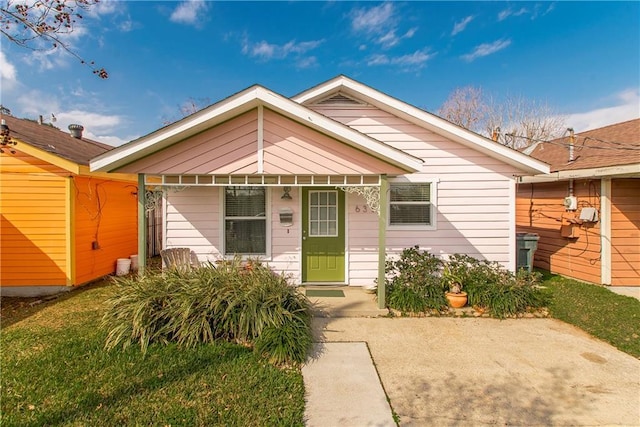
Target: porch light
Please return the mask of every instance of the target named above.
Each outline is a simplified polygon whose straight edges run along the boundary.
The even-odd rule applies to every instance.
[[[290,186],[287,186],[283,187],[283,194],[281,197],[281,199],[286,200],[292,200],[292,198],[289,193],[291,191],[291,187]]]

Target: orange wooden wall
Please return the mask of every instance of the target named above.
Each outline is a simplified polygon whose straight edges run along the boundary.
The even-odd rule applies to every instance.
[[[3,154],[0,161],[0,286],[56,286],[79,285],[115,272],[117,258],[126,258],[137,252],[137,183],[133,182],[108,180],[74,175],[47,162],[16,150],[14,155]],[[98,241],[99,248],[94,250],[91,244]],[[71,221],[69,228],[67,222],[70,217]]]
[[[640,286],[640,179],[613,179],[611,186],[611,206],[612,276],[612,285],[625,286]]]
[[[65,198],[68,172],[19,151],[14,155],[6,153],[0,156],[0,285],[52,285],[65,286],[71,279],[67,274],[66,218],[67,202]]]
[[[122,181],[110,181],[87,177],[76,177],[74,181],[75,225],[75,270],[76,275],[75,284],[81,284],[115,272],[117,258],[128,258],[133,254],[137,253],[137,189],[134,183]],[[92,242],[98,242],[99,249],[93,249]]]
[[[562,201],[568,194],[569,182],[557,182],[528,184],[518,184],[516,211],[516,220],[517,232],[528,232],[537,233],[540,237],[534,259],[534,266],[559,274],[589,282],[601,283],[600,245],[600,222],[573,226],[576,238],[561,237],[561,229],[563,225],[568,228],[569,218],[579,215],[580,209],[586,207],[594,207],[600,211],[600,180],[575,180],[574,185],[574,193],[578,201],[578,210],[574,213],[567,212]]]

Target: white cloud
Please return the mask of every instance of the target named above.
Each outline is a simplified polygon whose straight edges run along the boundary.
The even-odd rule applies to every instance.
[[[506,19],[511,16],[520,16],[525,14],[529,12],[525,7],[523,7],[519,9],[514,11],[514,10],[510,8],[502,10],[498,15],[498,21],[502,21]]]
[[[17,79],[17,72],[15,66],[8,61],[4,53],[5,52],[0,51],[0,77],[1,87],[5,90],[10,90],[16,86],[18,82]]]
[[[381,54],[375,54],[370,56],[367,62],[367,65],[371,66],[380,65],[385,65],[390,63],[390,60],[387,55]]]
[[[263,40],[252,45],[245,39],[243,45],[242,52],[248,56],[258,58],[267,61],[273,59],[283,59],[291,55],[295,55],[300,56],[320,46],[324,41],[325,39],[300,42],[293,40],[281,45],[273,44]]]
[[[418,28],[411,28],[404,34],[400,36],[396,36],[396,29],[391,30],[377,39],[376,42],[381,45],[384,49],[388,49],[398,44],[401,40],[413,37]]]
[[[89,16],[98,17],[104,15],[115,13],[121,11],[124,3],[122,1],[108,0],[102,0],[86,9]]]
[[[351,26],[354,33],[362,35],[372,42],[380,46],[384,49],[389,49],[397,45],[404,39],[412,38],[417,31],[417,27],[411,28],[405,31],[400,30],[399,25],[399,20],[396,15],[395,5],[391,2],[387,2],[370,8],[355,8],[350,12]]]
[[[455,23],[451,34],[453,36],[465,30],[467,26],[474,18],[475,17],[471,15],[466,17],[460,21]]]
[[[55,114],[57,121],[53,124],[63,131],[67,131],[69,124],[80,124],[84,127],[83,136],[87,138],[114,146],[118,146],[123,144],[134,138],[124,139],[114,135],[123,125],[124,120],[122,116],[106,114],[90,111],[74,109],[75,110],[61,111]]]
[[[371,66],[390,65],[396,65],[401,67],[407,71],[411,71],[420,69],[424,67],[428,61],[434,57],[437,53],[432,53],[427,49],[422,49],[410,54],[398,56],[389,56],[382,54],[375,54],[370,56],[367,61],[367,65]]]
[[[57,96],[44,93],[38,90],[25,91],[16,101],[18,105],[17,111],[19,116],[35,118],[42,114],[50,122],[61,130],[67,132],[69,124],[82,124],[85,129],[83,135],[90,139],[106,143],[110,145],[120,145],[134,138],[126,139],[116,136],[122,129],[125,123],[125,118],[119,115],[109,114],[84,108],[76,108],[68,109],[62,104],[67,102]],[[56,122],[50,121],[51,114],[55,114]],[[75,105],[76,95],[69,100]],[[81,91],[77,94],[86,93]]]
[[[393,25],[394,6],[393,3],[388,2],[368,9],[354,9],[351,14],[352,16],[352,20],[351,24],[353,29],[357,32],[374,33],[384,32],[384,30]]]
[[[516,17],[524,15],[530,15],[530,19],[534,20],[551,12],[555,9],[555,2],[551,2],[543,11],[544,4],[536,3],[532,10],[522,7],[516,10],[509,8],[503,10],[499,12],[497,17],[498,21],[503,21],[510,17]]]
[[[202,15],[207,9],[207,5],[204,1],[194,0],[189,0],[179,4],[170,15],[170,20],[173,22],[189,25],[198,26],[202,19]]]
[[[471,62],[478,58],[490,55],[506,48],[511,44],[511,39],[501,39],[495,41],[492,43],[486,43],[476,46],[472,53],[466,54],[461,56],[462,59],[468,62]]]
[[[305,69],[312,68],[318,66],[318,61],[317,57],[313,56],[309,56],[311,57],[302,58],[298,60],[296,64],[296,68],[301,69]]]
[[[118,29],[122,32],[129,32],[133,30],[135,25],[133,21],[132,21],[129,16],[128,18],[124,20],[118,24]]]
[[[640,118],[640,93],[637,87],[618,92],[615,96],[613,105],[606,106],[585,112],[568,114],[566,118],[566,122],[569,127],[573,127],[576,132],[580,132],[630,120]]]
[[[135,139],[139,137],[137,136],[128,137],[125,139],[121,138],[117,136],[109,135],[97,135],[90,131],[85,129],[83,133],[83,137],[106,144],[116,147],[124,144]]]

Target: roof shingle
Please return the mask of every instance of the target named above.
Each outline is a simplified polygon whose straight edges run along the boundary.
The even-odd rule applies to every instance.
[[[568,136],[550,141],[539,143],[529,155],[551,165],[551,172],[626,165],[640,163],[640,118],[575,134],[574,155],[574,160],[569,162],[569,150],[570,140]]]
[[[72,137],[69,133],[48,125],[24,119],[20,119],[4,114],[0,116],[9,128],[11,137],[16,140],[20,141],[16,148],[18,150],[20,143],[25,143],[41,149],[81,165],[89,165],[90,159],[112,149],[112,146],[98,142],[85,138],[80,139]]]

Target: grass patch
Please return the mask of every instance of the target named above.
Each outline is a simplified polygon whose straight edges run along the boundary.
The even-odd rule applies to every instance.
[[[1,368],[1,409],[0,422],[1,426],[82,425],[215,425],[236,426],[303,425],[304,401],[304,385],[299,369],[279,369],[245,346],[218,342],[186,348],[174,344],[149,346],[144,358],[138,347],[132,346],[123,351],[105,352],[104,347],[106,332],[99,327],[106,300],[114,295],[115,286],[91,286],[86,289],[38,306],[38,310],[29,309],[30,315],[7,326],[13,319],[4,315],[0,344],[2,349]]]
[[[576,326],[594,336],[635,357],[640,359],[640,301],[631,297],[616,294],[601,286],[581,282],[550,274],[545,272],[541,285],[547,287],[547,291],[552,295],[549,311],[553,317]]]

